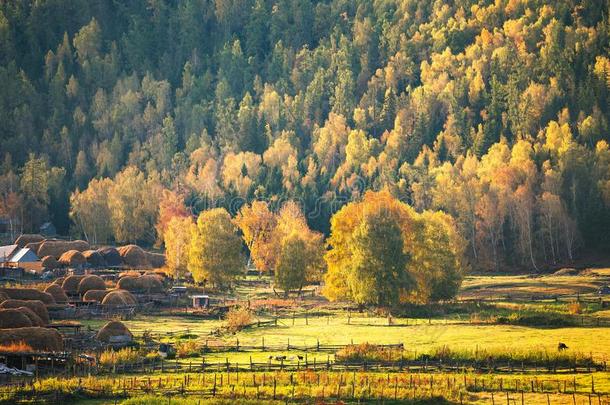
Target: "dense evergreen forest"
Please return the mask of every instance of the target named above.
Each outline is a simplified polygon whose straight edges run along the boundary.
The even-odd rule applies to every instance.
[[[160,208],[181,199],[193,214],[211,206],[224,206],[234,214],[244,202],[260,199],[271,201],[295,200],[301,203],[312,228],[328,233],[330,216],[348,201],[358,200],[365,190],[387,190],[419,212],[439,209],[453,216],[467,245],[466,252],[473,269],[494,270],[519,267],[538,268],[570,261],[583,254],[610,250],[610,41],[610,18],[607,0],[464,0],[442,1],[394,0],[38,0],[0,1],[0,216],[13,232],[36,230],[42,222],[51,220],[62,234],[85,237],[96,243],[133,241],[154,244]]]

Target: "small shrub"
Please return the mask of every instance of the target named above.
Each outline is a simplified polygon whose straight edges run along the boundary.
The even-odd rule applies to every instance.
[[[352,363],[369,362],[396,361],[400,360],[402,353],[400,350],[382,347],[377,345],[366,343],[355,345],[349,345],[338,351],[335,355],[336,359],[341,362]]]
[[[198,356],[200,353],[200,345],[196,341],[192,340],[188,340],[184,341],[181,341],[175,344],[177,358],[185,358]]]
[[[136,363],[141,357],[137,350],[130,348],[126,348],[124,349],[120,349],[116,351],[112,350],[107,350],[101,353],[99,360],[99,364],[105,367],[111,367],[114,365]]]
[[[252,315],[250,311],[245,308],[233,308],[226,314],[226,329],[230,332],[234,333],[247,327],[252,323]]]
[[[582,314],[583,312],[583,306],[578,302],[576,301],[569,304],[568,305],[568,309],[569,313],[575,315]]]

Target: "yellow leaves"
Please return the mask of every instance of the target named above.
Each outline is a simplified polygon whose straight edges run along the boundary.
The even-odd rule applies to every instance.
[[[241,152],[236,154],[230,151],[225,157],[223,163],[223,183],[226,188],[233,188],[240,196],[245,196],[247,193],[254,180],[258,175],[261,163],[261,157],[253,152]]]
[[[185,217],[175,216],[169,221],[164,235],[165,247],[166,265],[171,274],[176,278],[184,277],[186,273],[187,269],[190,247],[192,233],[195,226],[191,217]]]
[[[551,121],[548,125],[545,134],[546,137],[545,148],[551,152],[561,156],[572,146],[573,139],[569,125],[567,123],[560,126],[557,122]]]
[[[228,212],[222,208],[216,208],[201,212],[198,218],[196,226],[192,227],[191,240],[189,251],[188,270],[192,273],[193,277],[197,282],[210,281],[216,285],[222,287],[229,285],[233,278],[245,269],[242,253],[242,242]]]
[[[277,138],[274,142],[263,154],[263,160],[266,165],[273,167],[277,167],[281,169],[284,181],[284,185],[286,189],[291,190],[297,183],[300,176],[297,165],[297,149],[289,142],[287,134],[283,134],[284,136]]]

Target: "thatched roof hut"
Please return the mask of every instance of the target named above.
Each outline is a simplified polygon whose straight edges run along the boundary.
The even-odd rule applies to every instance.
[[[5,293],[9,298],[19,300],[38,300],[46,304],[54,304],[55,300],[51,294],[44,292],[31,288],[0,288],[0,292]]]
[[[83,301],[88,301],[102,303],[102,302],[105,297],[111,291],[107,290],[99,290],[91,289],[93,290],[88,290],[82,297]]]
[[[104,297],[101,303],[104,305],[113,306],[121,306],[136,305],[137,301],[133,295],[129,292],[124,290],[112,290]]]
[[[85,257],[87,264],[91,267],[97,268],[106,266],[106,262],[105,262],[104,258],[100,252],[96,250],[87,250],[83,252],[82,252],[84,257]]]
[[[48,324],[50,320],[47,308],[43,302],[39,301],[28,301],[22,300],[10,299],[0,303],[0,308],[7,308],[5,309],[25,307],[29,308],[40,317],[41,320],[46,324]]]
[[[158,276],[148,275],[143,275],[138,277],[128,276],[120,278],[117,284],[117,288],[127,290],[131,292],[159,293],[163,291],[163,285],[160,278]]]
[[[51,270],[56,269],[60,267],[59,263],[55,257],[53,256],[44,256],[41,261],[42,267],[48,270]]]
[[[117,249],[113,247],[104,247],[97,250],[102,256],[107,266],[120,266],[123,264],[121,256]]]
[[[72,241],[50,240],[45,240],[40,246],[37,253],[39,257],[43,257],[49,255],[59,258],[61,256],[66,252],[73,250],[77,251],[82,252],[90,249],[89,245],[86,241],[78,240]]]
[[[20,307],[16,309],[26,315],[29,319],[31,323],[31,326],[41,326],[39,327],[45,326],[45,324],[43,320],[31,309],[27,307]]]
[[[23,342],[35,350],[55,352],[63,351],[63,340],[60,333],[55,329],[39,327],[21,327],[23,328],[11,329],[6,329],[0,330],[0,345],[8,345]]]
[[[64,266],[71,267],[80,267],[84,266],[87,262],[84,256],[81,251],[75,250],[69,250],[61,255],[59,259],[59,263]]]
[[[96,275],[86,275],[80,282],[78,286],[77,290],[79,294],[83,294],[90,290],[102,290],[107,289],[104,280],[100,277]]]
[[[28,316],[23,312],[15,308],[9,309],[0,309],[0,329],[20,328],[32,326],[32,322]]]
[[[22,234],[15,240],[14,244],[18,245],[21,248],[25,247],[30,243],[34,243],[41,242],[45,239],[42,235],[38,234]]]
[[[44,291],[49,294],[52,295],[56,303],[66,303],[70,300],[69,299],[65,292],[61,287],[60,285],[56,284],[50,284],[50,285],[46,287]]]
[[[151,252],[147,252],[147,257],[149,262],[153,268],[161,268],[165,266],[166,262],[166,258],[164,254],[157,253]]]
[[[110,321],[103,326],[98,332],[96,336],[96,339],[102,342],[108,343],[115,342],[123,342],[121,343],[130,342],[133,340],[133,335],[129,330],[122,322],[118,321]]]
[[[146,252],[137,245],[127,245],[118,248],[118,251],[121,256],[123,263],[128,266],[135,268],[151,268]]]

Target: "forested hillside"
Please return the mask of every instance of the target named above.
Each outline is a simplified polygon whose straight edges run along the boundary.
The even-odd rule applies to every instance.
[[[610,41],[608,2],[604,0],[495,0],[418,1],[414,0],[135,0],[118,2],[103,0],[0,1],[0,216],[16,231],[36,230],[41,223],[51,219],[62,233],[85,237],[98,244],[106,241],[154,243],[159,214],[181,206],[182,199],[193,214],[212,206],[224,206],[234,214],[243,203],[256,199],[301,201],[312,228],[328,233],[331,215],[347,202],[359,198],[365,190],[386,189],[419,212],[439,209],[453,216],[467,245],[466,252],[473,268],[487,270],[515,267],[538,268],[572,260],[584,252],[607,252],[610,247]]]

